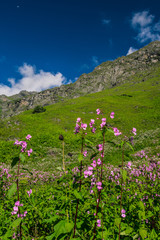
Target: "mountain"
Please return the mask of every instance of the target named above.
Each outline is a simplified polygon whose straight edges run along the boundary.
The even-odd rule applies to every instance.
[[[150,78],[156,70],[160,68],[160,41],[154,41],[141,49],[127,56],[121,57],[113,61],[108,61],[101,64],[94,69],[92,73],[86,74],[82,74],[76,82],[71,84],[65,85],[51,89],[45,90],[41,92],[32,92],[22,91],[18,94],[8,97],[4,95],[0,95],[1,118],[10,117],[26,110],[32,109],[39,104],[43,106],[49,105],[69,99],[73,99],[87,94],[99,92],[108,89],[116,87],[126,83],[134,84],[138,81],[143,82]]]

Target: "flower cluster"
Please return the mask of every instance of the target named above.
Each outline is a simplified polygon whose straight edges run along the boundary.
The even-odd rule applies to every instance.
[[[113,128],[114,132],[114,135],[117,136],[121,135],[122,134],[117,128]]]
[[[23,141],[18,141],[17,139],[14,143],[14,145],[21,146],[22,148],[21,147],[21,152],[27,152],[28,156],[30,156],[30,154],[34,151],[32,149],[26,150],[27,148],[27,142]],[[28,140],[30,140],[32,136],[29,134],[26,136],[27,141]]]
[[[11,214],[14,215],[17,214],[17,216],[19,219],[20,217],[23,219],[24,217],[26,217],[27,211],[25,211],[23,214],[20,214],[18,213],[19,207],[23,206],[23,204],[20,203],[20,201],[17,201],[15,202],[15,206],[13,207],[13,210]],[[18,214],[17,213],[18,213]]]
[[[126,212],[123,208],[121,211],[122,214],[121,215],[124,219],[126,216],[125,212],[126,214]]]
[[[32,193],[32,189],[31,189],[28,191],[27,192],[29,196],[29,198]]]
[[[76,124],[75,131],[74,130],[75,134],[76,134],[80,132],[80,129],[86,130],[87,126],[87,124],[86,123],[82,123],[81,118],[77,118]]]

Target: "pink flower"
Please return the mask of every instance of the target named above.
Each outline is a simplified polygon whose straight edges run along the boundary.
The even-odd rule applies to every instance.
[[[89,166],[88,169],[90,171],[94,170],[92,169],[94,168]]]
[[[121,211],[122,214],[121,215],[124,219],[126,216],[125,212],[126,214],[126,212],[123,208]]]
[[[111,118],[113,119],[114,117],[114,112],[111,112],[110,117]]]
[[[101,227],[101,220],[99,218],[97,221],[97,227]]]
[[[103,147],[102,149],[102,144],[100,144],[98,145],[99,149],[97,150],[102,151]]]
[[[100,111],[100,110],[101,109],[97,109],[96,111],[98,116],[101,112]]]
[[[15,206],[20,206],[20,201],[16,201],[15,204]]]
[[[96,167],[96,161],[94,159],[93,162],[91,165],[94,167]]]
[[[133,128],[132,131],[133,134],[136,135],[136,128]]]
[[[77,121],[75,122],[79,123],[81,120],[81,118],[77,118]]]
[[[114,135],[117,136],[121,135],[123,133],[119,132],[120,131],[116,128],[113,128],[114,132]]]
[[[32,138],[32,137],[29,133],[26,137],[27,140],[31,140],[29,139]]]
[[[93,120],[92,118],[90,124],[89,122],[90,127],[93,127],[93,125],[95,122],[94,118]]]
[[[132,164],[130,160],[127,165],[130,170],[131,168],[131,166]]]
[[[86,149],[83,153],[83,154],[86,158],[87,155],[87,153]]]
[[[87,124],[83,123],[82,122],[81,127],[83,130],[86,130],[87,126]]]
[[[28,191],[27,192],[29,196],[29,198],[32,192],[32,189],[31,189]]]
[[[14,143],[14,145],[19,145],[19,141],[17,139]]]
[[[27,211],[25,211],[23,215],[25,217],[26,217]]]
[[[122,214],[126,213],[126,212],[123,208],[121,211]]]
[[[97,163],[100,167],[101,164],[101,160],[102,159],[98,158]]]
[[[18,211],[18,207],[16,205],[15,207],[14,205],[13,210],[17,212]]]
[[[16,237],[15,231],[12,236],[12,239],[15,239]]]
[[[34,150],[30,149],[27,151],[28,155],[29,157],[30,155],[33,151]]]
[[[93,127],[92,132],[93,133],[95,133],[96,129],[97,128]]]
[[[99,190],[103,189],[102,184],[102,182],[97,182],[96,184],[97,186],[98,191]]]

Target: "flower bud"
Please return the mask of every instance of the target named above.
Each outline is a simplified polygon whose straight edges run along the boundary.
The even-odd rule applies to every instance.
[[[62,140],[63,142],[64,138],[63,135],[59,135],[59,140]]]

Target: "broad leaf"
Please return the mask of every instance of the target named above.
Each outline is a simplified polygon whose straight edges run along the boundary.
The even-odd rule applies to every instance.
[[[23,153],[20,153],[19,156],[22,162],[23,164],[25,160],[25,157]]]
[[[89,141],[91,140],[85,139],[85,142],[91,144],[89,145],[94,145],[93,142]]]
[[[80,163],[83,159],[83,154],[79,154],[78,159],[78,160]]]
[[[119,225],[121,222],[121,218],[116,218],[115,220],[115,224],[118,228],[119,226]]]
[[[97,153],[92,154],[90,158],[90,160],[97,156],[99,153],[100,152],[95,152]]]
[[[126,143],[132,150],[133,152],[134,150],[131,144],[127,142]]]
[[[58,238],[59,235],[62,234],[68,233],[71,232],[72,228],[73,230],[74,224],[72,223],[70,223],[64,220],[61,221],[54,226],[55,233],[55,237]]]
[[[12,222],[11,226],[14,228],[18,227],[20,224],[22,219],[20,218],[17,219],[13,222]]]
[[[17,191],[17,187],[16,183],[13,183],[11,187],[8,191],[8,197],[11,198],[13,194]]]
[[[16,165],[19,160],[19,157],[14,157],[12,161],[11,166],[12,168]]]
[[[125,170],[122,171],[123,181],[125,182],[127,178],[127,171]]]
[[[54,233],[46,237],[47,240],[52,240],[55,235]]]
[[[29,174],[33,175],[33,173],[26,168],[22,167],[22,169],[28,171]]]
[[[141,234],[142,239],[145,239],[147,236],[147,230],[146,230],[142,228],[139,230],[140,236]]]
[[[83,193],[76,191],[78,190],[74,190],[74,194],[76,198],[82,200],[83,199],[82,194]]]

